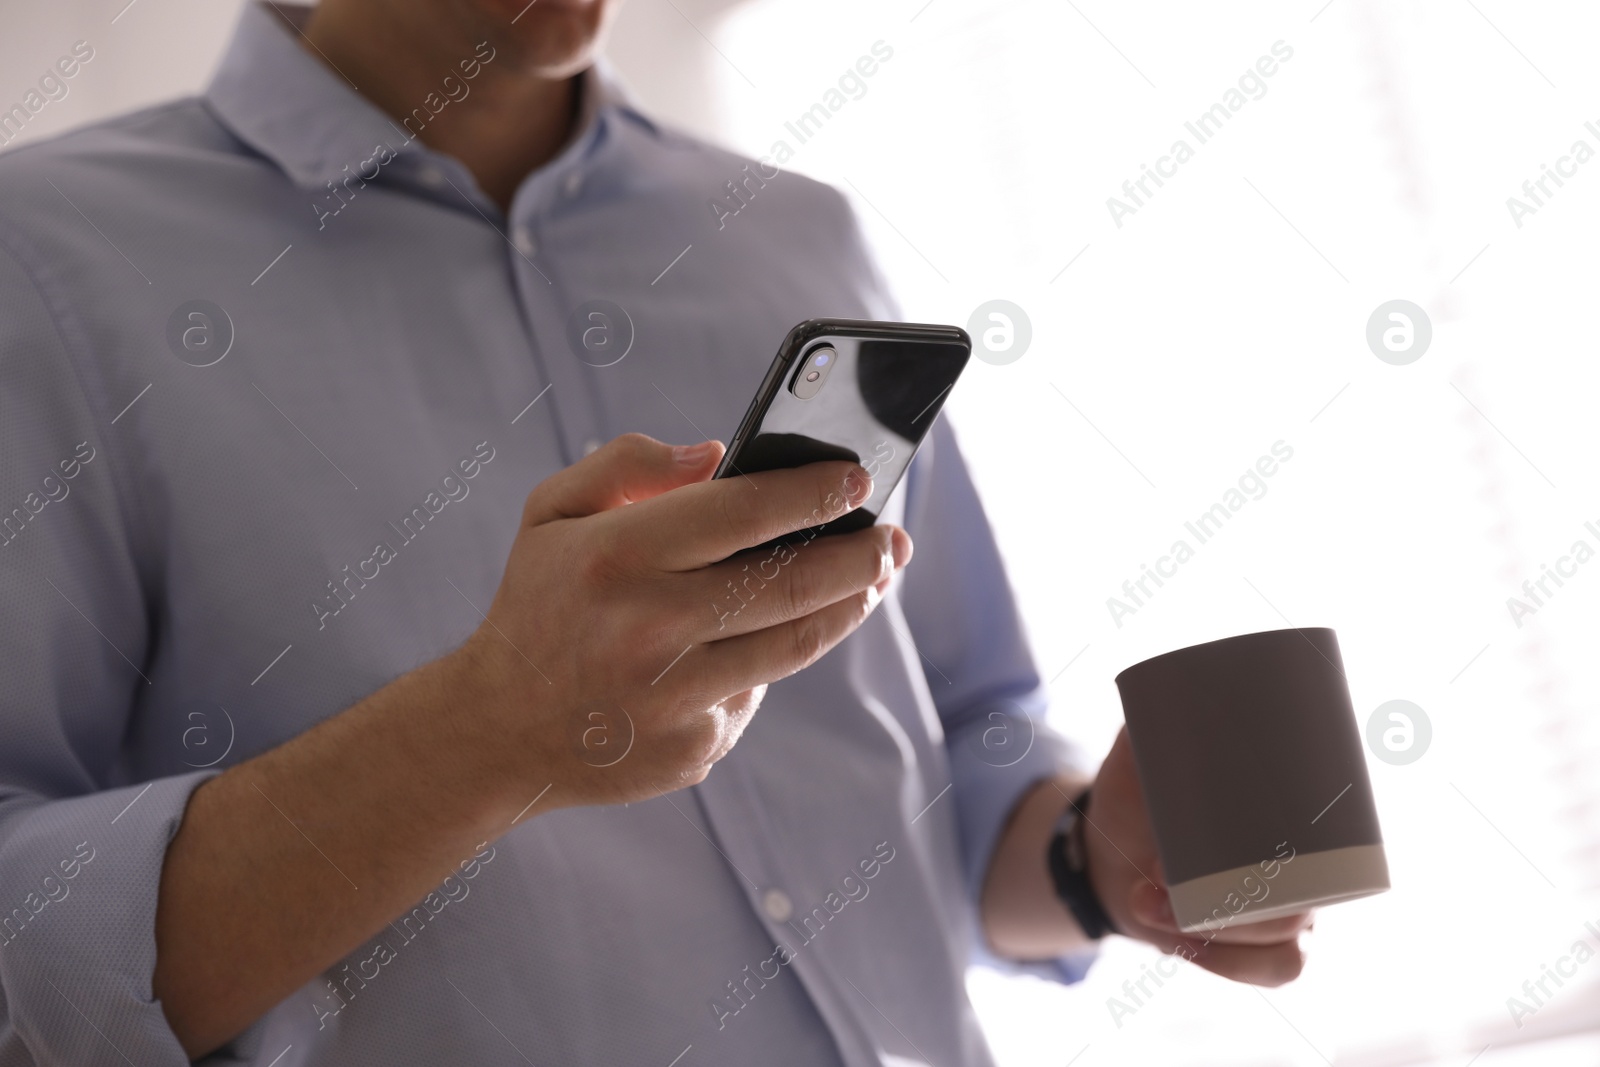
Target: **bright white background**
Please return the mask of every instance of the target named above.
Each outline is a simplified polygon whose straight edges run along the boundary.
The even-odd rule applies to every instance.
[[[1298,984],[1263,994],[1187,969],[1118,1027],[1106,1005],[1154,954],[1114,944],[1078,988],[975,972],[970,988],[1006,1067],[1118,1064],[1560,1065],[1600,1063],[1600,958],[1517,1029],[1505,1003],[1600,920],[1600,674],[1595,667],[1600,561],[1584,567],[1518,628],[1505,600],[1597,527],[1594,299],[1600,160],[1586,165],[1518,228],[1505,202],[1581,138],[1600,151],[1600,77],[1591,58],[1600,16],[1590,4],[1473,0],[1114,4],[1104,0],[630,0],[610,52],[649,109],[710,139],[761,156],[852,64],[881,39],[895,54],[787,165],[850,192],[912,319],[964,323],[982,301],[1010,299],[1031,317],[1033,346],[1009,366],[975,363],[950,405],[1013,573],[1062,729],[1102,751],[1121,722],[1112,676],[1147,655],[1221,636],[1287,624],[1337,628],[1359,716],[1396,697],[1419,703],[1433,722],[1432,747],[1410,766],[1370,761],[1396,887],[1387,895],[1330,909],[1318,919],[1312,963]],[[0,98],[7,106],[80,37],[98,56],[28,127],[27,140],[201,85],[238,10],[236,0],[62,0],[11,7],[0,46]],[[1280,439],[1295,457],[1137,613],[1115,624],[1105,604]],[[1380,363],[1364,343],[1367,316],[1395,297],[1421,304],[1433,321],[1432,348],[1408,367]],[[1280,39],[1294,57],[1204,146],[1184,129]],[[1119,229],[1105,202],[1182,136],[1196,156]]]

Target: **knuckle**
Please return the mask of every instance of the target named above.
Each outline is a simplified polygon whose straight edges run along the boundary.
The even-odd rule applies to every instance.
[[[604,585],[609,576],[611,563],[604,553],[591,546],[576,554],[573,571],[580,583],[587,586]]]
[[[632,581],[645,579],[655,573],[651,566],[653,545],[630,536],[623,536],[619,534],[604,543],[604,552],[609,560],[612,574],[617,577],[624,577]]]
[[[699,700],[683,700],[680,706],[686,709],[689,721],[681,721],[679,726],[674,732],[672,742],[672,761],[681,773],[691,773],[708,767],[716,761],[720,754],[718,731]]]
[[[713,735],[706,731],[699,731],[696,736],[685,744],[681,765],[692,771],[707,769],[717,760],[719,753]]]
[[[628,455],[645,455],[653,451],[659,446],[659,442],[645,434],[631,431],[619,435],[611,440],[607,446],[611,450]]]
[[[795,671],[810,665],[822,656],[829,646],[829,633],[823,621],[812,614],[792,624],[790,631],[790,657]]]
[[[742,484],[744,479],[726,479],[716,486],[717,491],[713,494],[713,503],[717,520],[724,528],[737,534],[748,535],[754,524],[754,514],[748,486]]]
[[[580,583],[591,588],[603,588],[611,585],[623,578],[627,571],[626,554],[607,538],[594,540],[582,546],[575,554],[573,569],[575,575]]]
[[[786,617],[795,618],[810,614],[819,606],[823,593],[823,577],[818,568],[806,565],[807,561],[801,560],[789,567],[782,582],[778,586],[782,609]]]

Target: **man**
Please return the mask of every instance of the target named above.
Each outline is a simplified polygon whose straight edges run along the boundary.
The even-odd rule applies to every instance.
[[[326,0],[316,11],[252,5],[208,91],[0,159],[0,477],[6,675],[0,726],[0,908],[0,1064],[375,1063],[987,1064],[962,984],[973,948],[1080,974],[1090,937],[1109,925],[1235,978],[1272,985],[1298,973],[1304,916],[1185,939],[1173,928],[1125,739],[1101,768],[1082,819],[1067,812],[1094,776],[1039,725],[1043,696],[996,553],[952,434],[938,427],[879,527],[807,544],[768,581],[726,557],[859,503],[871,481],[842,462],[711,483],[721,445],[666,446],[731,427],[787,328],[804,317],[892,315],[840,196],[656,128],[591,63],[609,0]],[[1063,812],[1071,858],[1060,895],[1045,856]],[[731,221],[706,208],[732,180],[750,200]]]

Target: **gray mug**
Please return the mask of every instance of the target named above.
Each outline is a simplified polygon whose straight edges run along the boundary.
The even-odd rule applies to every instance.
[[[1330,628],[1303,628],[1247,634],[1180,649],[1133,665],[1115,677],[1177,924],[1190,933],[1259,921],[1381,892],[1390,885],[1378,819],[1336,636]]]

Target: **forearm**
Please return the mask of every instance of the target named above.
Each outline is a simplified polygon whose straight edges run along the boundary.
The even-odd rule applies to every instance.
[[[223,1044],[426,894],[480,843],[501,835],[517,812],[496,797],[496,769],[473,764],[483,745],[469,743],[475,698],[468,682],[474,674],[458,654],[420,668],[317,727],[205,783],[193,795],[162,867],[156,923],[157,960],[152,984],[169,1023],[191,1057]]]
[[[1018,800],[994,849],[982,891],[980,913],[982,926],[991,950],[1003,958],[1030,960],[1053,958],[1092,945],[1055,891],[1046,857],[1055,824],[1070,803],[1092,780],[1086,776],[1063,775],[1037,783]]]
[[[170,1026],[191,1056],[215,1049],[406,910],[487,840],[498,838],[548,788],[532,817],[556,807],[645,800],[700,781],[737,740],[769,683],[806,667],[858,627],[912,549],[905,533],[885,524],[821,540],[783,568],[773,592],[754,601],[729,625],[707,610],[739,574],[727,557],[861,505],[872,490],[862,467],[836,462],[713,481],[720,445],[675,449],[639,435],[625,435],[534,488],[485,623],[461,649],[402,678],[317,727],[195,789],[167,852],[158,891],[154,987]],[[598,709],[623,711],[634,732],[629,759],[600,769],[585,759]]]

